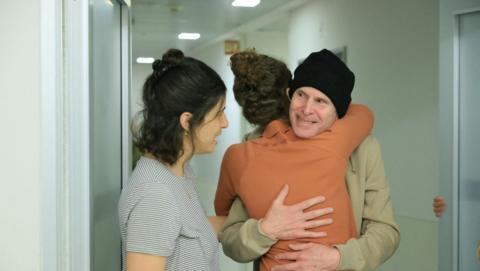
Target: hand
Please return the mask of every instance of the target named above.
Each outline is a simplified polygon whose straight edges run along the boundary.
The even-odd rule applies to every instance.
[[[271,269],[273,271],[331,271],[336,270],[340,262],[340,254],[337,249],[314,243],[298,243],[288,245],[295,252],[287,252],[279,254],[274,258],[279,259],[294,261],[295,262],[276,266]]]
[[[440,217],[444,211],[446,207],[446,205],[443,197],[438,196],[434,198],[433,203],[433,210],[435,214],[436,217]]]
[[[296,204],[288,206],[284,205],[283,203],[288,193],[288,185],[285,185],[275,199],[264,217],[260,222],[260,226],[264,233],[275,239],[282,240],[289,240],[301,238],[315,238],[327,236],[325,232],[318,232],[308,231],[308,229],[330,224],[332,223],[332,219],[328,219],[312,220],[333,212],[333,208],[326,208],[305,212],[304,210],[316,204],[323,202],[325,198],[320,196],[311,198]]]
[[[222,228],[227,218],[226,216],[209,216],[208,219],[213,228],[216,234],[217,232],[217,235]]]

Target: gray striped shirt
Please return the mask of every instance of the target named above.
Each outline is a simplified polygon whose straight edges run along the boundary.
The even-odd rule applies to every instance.
[[[122,250],[125,270],[126,251],[135,252],[167,257],[166,271],[208,270],[219,271],[218,258],[218,243],[216,235],[207,218],[199,200],[191,169],[188,167],[184,177],[179,177],[175,175],[161,163],[143,156],[137,163],[127,186],[123,189],[119,203],[119,217],[122,242]]]

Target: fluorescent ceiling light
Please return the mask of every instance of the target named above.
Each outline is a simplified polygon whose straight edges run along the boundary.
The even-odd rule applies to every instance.
[[[257,6],[260,2],[260,0],[235,0],[232,2],[232,6],[239,7],[253,7]]]
[[[136,60],[137,63],[142,64],[149,64],[153,63],[155,59],[152,57],[138,57]]]
[[[194,40],[198,39],[200,38],[200,34],[198,33],[180,33],[178,36],[179,39]]]

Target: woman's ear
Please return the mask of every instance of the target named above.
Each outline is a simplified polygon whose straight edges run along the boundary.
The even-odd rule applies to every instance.
[[[180,124],[182,128],[186,131],[189,131],[189,122],[192,116],[193,116],[192,113],[188,112],[184,112],[180,115],[179,120]]]

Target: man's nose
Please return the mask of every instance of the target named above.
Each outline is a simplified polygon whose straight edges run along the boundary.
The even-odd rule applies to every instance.
[[[308,99],[305,103],[304,108],[303,107],[304,114],[306,114],[307,115],[312,113],[313,105],[313,101],[312,99]]]

